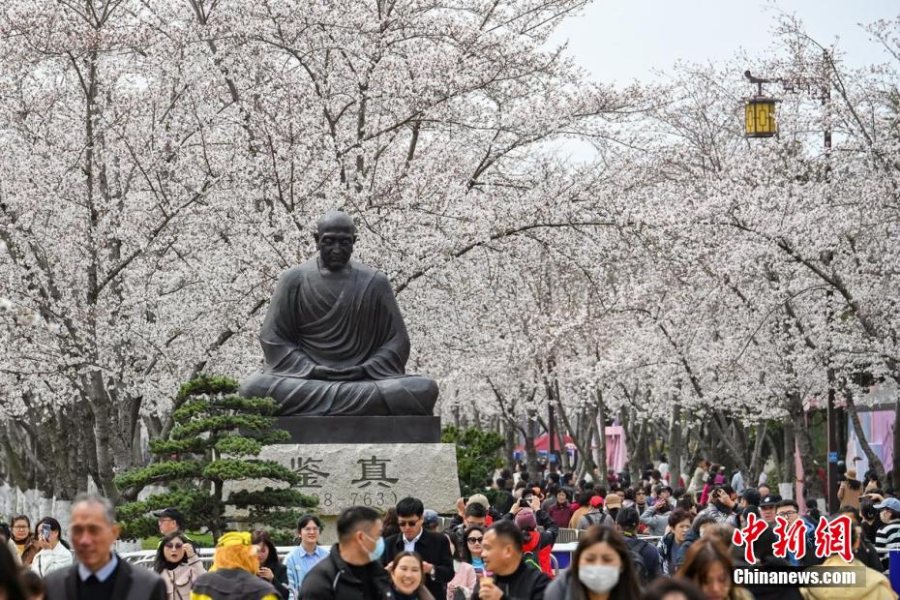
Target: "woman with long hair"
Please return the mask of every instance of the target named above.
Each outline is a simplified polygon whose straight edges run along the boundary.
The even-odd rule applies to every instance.
[[[851,468],[846,471],[846,479],[841,482],[837,492],[837,496],[841,506],[849,506],[858,510],[860,506],[860,499],[863,493],[863,487],[861,482],[856,479],[856,470]]]
[[[404,551],[397,554],[392,562],[391,575],[391,588],[393,592],[393,597],[397,600],[436,600],[424,584],[424,575],[422,559],[417,553]]]
[[[753,596],[745,589],[736,586],[732,583],[733,571],[733,563],[728,550],[724,545],[714,539],[702,538],[692,544],[677,575],[691,581],[698,586],[707,600],[753,600]]]
[[[4,600],[26,600],[26,596],[20,576],[20,567],[14,559],[12,551],[4,544],[0,544],[0,597]]]
[[[189,600],[195,580],[206,571],[205,570],[192,545],[186,539],[179,529],[164,536],[157,549],[154,569],[162,577],[166,584],[168,600]]]
[[[55,571],[66,568],[73,563],[73,554],[62,537],[62,531],[60,523],[53,517],[43,517],[35,526],[35,539],[33,545],[37,550],[30,567],[42,578]]]
[[[257,546],[257,555],[260,566],[258,576],[272,585],[276,590],[283,600],[287,600],[290,594],[288,585],[287,566],[280,563],[275,545],[266,530],[258,529],[253,532],[252,543]]]
[[[392,506],[393,507],[388,508],[383,519],[383,529],[382,536],[386,539],[391,536],[400,533],[397,513],[396,508]]]
[[[638,577],[628,548],[622,535],[610,528],[596,525],[587,529],[580,539],[573,556],[570,568],[551,583],[545,594],[545,600],[637,600],[641,597]]]
[[[484,563],[481,557],[484,532],[484,528],[474,524],[465,530],[463,538],[463,545],[459,550],[460,561],[455,561],[454,567],[455,573],[453,579],[447,584],[447,600],[467,600],[471,597],[478,577],[484,575]]]
[[[465,546],[459,551],[463,562],[472,565],[477,575],[483,575],[485,568],[484,562],[482,558],[483,544],[483,539],[485,531],[484,527],[477,525],[473,525],[466,529],[464,534]]]

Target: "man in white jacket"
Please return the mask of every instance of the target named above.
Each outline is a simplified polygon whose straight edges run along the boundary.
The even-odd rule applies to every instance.
[[[37,537],[36,545],[41,548],[32,561],[31,569],[43,578],[51,572],[73,565],[73,553],[60,542],[61,530],[60,522],[51,517],[45,517],[36,525]]]

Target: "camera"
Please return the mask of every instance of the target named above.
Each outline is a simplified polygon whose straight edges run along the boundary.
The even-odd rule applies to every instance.
[[[519,506],[523,508],[527,508],[530,507],[530,503],[532,498],[532,496],[527,496],[529,497],[522,497],[519,501]]]

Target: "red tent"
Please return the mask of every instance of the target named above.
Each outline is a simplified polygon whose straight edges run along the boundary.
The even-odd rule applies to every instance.
[[[535,448],[538,453],[545,453],[549,452],[550,435],[545,433],[535,438]],[[554,449],[555,452],[563,451],[564,445],[567,450],[576,450],[572,437],[567,435],[563,438],[558,436]],[[524,445],[520,445],[515,448],[516,452],[524,453],[525,449]]]

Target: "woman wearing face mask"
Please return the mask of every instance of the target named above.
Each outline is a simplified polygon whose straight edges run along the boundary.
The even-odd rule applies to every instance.
[[[424,586],[423,567],[421,558],[417,553],[404,551],[395,556],[391,572],[391,588],[393,592],[393,597],[397,600],[435,600],[432,594]]]
[[[182,531],[175,531],[164,536],[158,547],[155,562],[155,571],[160,574],[166,584],[168,600],[188,600],[195,581],[205,570],[192,545],[186,542]]]
[[[622,536],[612,529],[600,526],[593,526],[586,531],[580,539],[572,559],[572,566],[549,586],[545,595],[545,600],[637,600],[641,597],[638,579],[628,549]]]

